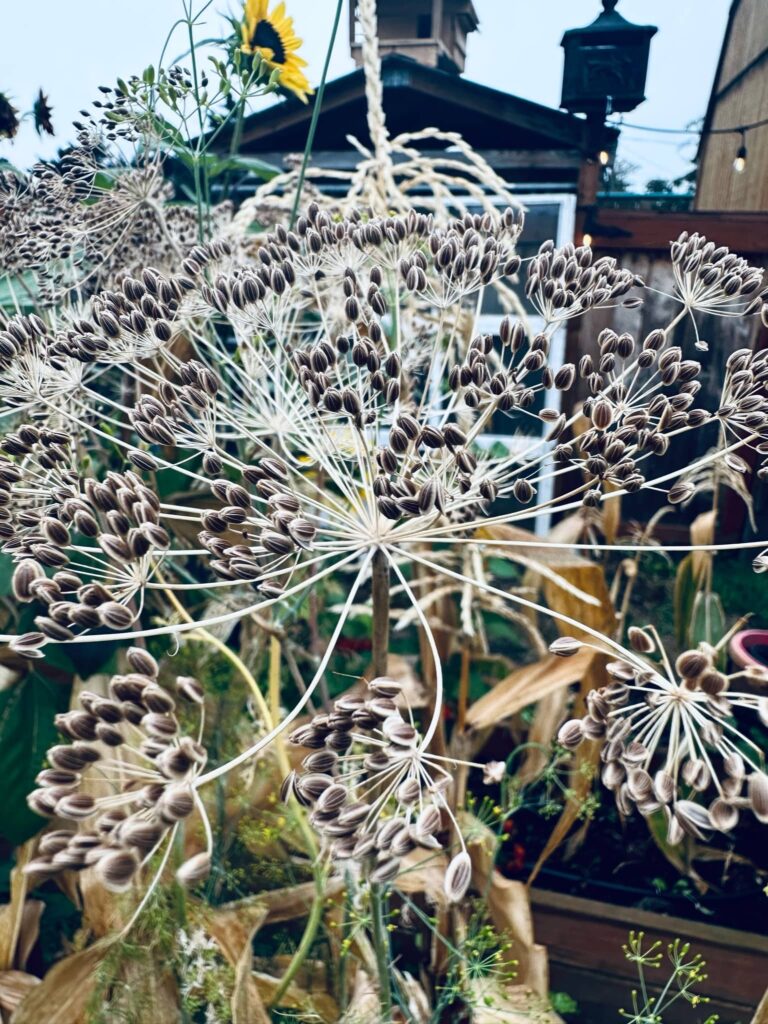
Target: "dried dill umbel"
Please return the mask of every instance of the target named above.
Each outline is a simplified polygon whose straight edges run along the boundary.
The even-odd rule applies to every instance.
[[[135,639],[231,625],[274,607],[287,610],[327,579],[344,586],[333,624],[294,704],[231,760],[210,766],[192,738],[180,738],[168,717],[127,696],[152,762],[143,771],[163,776],[168,762],[191,761],[185,780],[147,783],[157,802],[128,814],[163,815],[166,804],[196,814],[198,790],[255,757],[291,725],[295,741],[311,750],[284,790],[306,805],[328,857],[349,862],[375,887],[395,881],[402,857],[418,845],[451,849],[446,891],[459,900],[471,882],[471,865],[447,795],[458,760],[441,761],[430,748],[443,712],[444,667],[411,570],[416,567],[470,596],[476,593],[574,625],[572,620],[471,569],[490,547],[525,558],[526,541],[483,536],[479,528],[531,525],[552,511],[599,510],[619,497],[651,488],[679,505],[693,496],[697,472],[717,462],[748,472],[739,448],[751,447],[762,474],[768,454],[768,357],[745,349],[730,356],[719,401],[708,405],[700,382],[701,362],[673,343],[674,326],[700,309],[754,318],[766,306],[762,272],[694,235],[677,240],[679,313],[641,338],[605,328],[577,363],[561,363],[552,339],[560,326],[586,311],[641,303],[643,281],[584,246],[544,244],[525,264],[516,250],[524,219],[518,208],[465,216],[440,225],[424,212],[380,217],[365,209],[345,218],[311,204],[292,230],[279,225],[248,248],[228,237],[197,244],[147,265],[125,265],[65,318],[39,313],[9,317],[0,331],[4,394],[25,421],[2,441],[0,520],[20,602],[43,601],[34,632],[5,638],[18,653],[44,658],[48,644]],[[571,746],[584,735],[607,736],[604,774],[625,809],[665,806],[672,830],[728,828],[746,799],[762,821],[763,768],[748,756],[738,789],[726,705],[753,708],[752,699],[683,682],[612,641],[619,677],[590,699],[590,716],[560,735]],[[391,581],[423,633],[434,668],[434,709],[420,724],[397,709],[385,669],[376,669],[372,689],[298,725],[328,669],[338,642],[374,577],[388,589]],[[544,323],[536,334],[510,314],[490,334],[478,328],[484,290],[519,273]],[[70,799],[44,785],[33,799],[46,812],[92,815],[75,782]],[[498,417],[537,430],[503,455],[484,444]],[[130,880],[142,859],[123,845],[116,830],[110,881]],[[683,469],[667,458],[701,435],[710,449]],[[106,443],[126,461],[119,469],[97,456],[83,467],[82,452],[97,453]],[[560,397],[584,394],[580,422],[561,411]],[[163,474],[174,472],[189,490],[167,498]],[[716,792],[704,806],[689,794],[704,778]],[[672,735],[674,755],[656,784],[663,742]],[[207,868],[203,856],[186,870],[193,881]],[[94,710],[76,722],[95,734]],[[595,597],[572,587],[588,605]],[[163,703],[153,682],[148,695]]]

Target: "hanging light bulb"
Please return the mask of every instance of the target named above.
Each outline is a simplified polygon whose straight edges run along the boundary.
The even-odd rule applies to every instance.
[[[741,174],[746,169],[747,151],[745,140],[745,131],[741,129],[741,144],[738,149],[733,164],[733,168],[736,173]]]
[[[583,245],[587,246],[591,246],[593,240],[592,236],[589,232],[585,232],[582,237]]]
[[[601,149],[598,155],[598,159],[600,164],[604,167],[608,165],[610,160],[610,152],[606,149]]]

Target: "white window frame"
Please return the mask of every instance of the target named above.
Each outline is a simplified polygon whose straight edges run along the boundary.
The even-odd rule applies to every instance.
[[[526,210],[534,206],[559,205],[557,232],[554,241],[557,248],[561,247],[574,239],[576,207],[576,196],[571,193],[521,194],[515,197]],[[485,433],[474,442],[483,448],[489,448],[500,442],[513,453],[524,451],[536,436],[511,433]],[[564,362],[566,333],[565,328],[561,326],[554,333],[551,340],[550,363],[557,368]],[[480,333],[496,334],[498,330],[498,314],[483,315],[481,311],[476,323]],[[561,392],[553,388],[545,393],[545,406],[559,412],[561,408]],[[539,501],[550,501],[554,496],[554,480],[550,478],[541,485],[538,494]],[[536,517],[535,532],[540,535],[548,533],[552,515],[548,512]],[[544,329],[544,320],[540,316],[528,315],[527,321],[534,334]],[[461,196],[465,203],[471,206],[471,197]],[[506,204],[500,199],[494,202],[500,207]]]

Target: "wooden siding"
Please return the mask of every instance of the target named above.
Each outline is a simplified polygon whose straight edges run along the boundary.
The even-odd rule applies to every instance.
[[[735,0],[731,15],[705,125],[705,130],[733,127],[758,121],[768,117],[768,3],[764,0]],[[701,143],[696,207],[703,210],[768,210],[768,124],[746,133],[748,155],[746,169],[740,174],[733,172],[733,162],[741,142],[739,134],[704,135]]]

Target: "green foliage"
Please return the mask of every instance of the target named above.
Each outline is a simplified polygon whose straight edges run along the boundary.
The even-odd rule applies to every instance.
[[[664,1024],[665,1016],[671,1005],[683,999],[693,1009],[708,1003],[708,999],[695,990],[707,980],[706,963],[698,953],[690,955],[690,944],[678,938],[668,944],[666,953],[671,969],[665,983],[653,986],[660,989],[658,996],[651,995],[646,971],[660,970],[664,961],[661,942],[657,940],[644,948],[645,933],[630,931],[627,944],[623,947],[626,958],[637,967],[640,988],[631,993],[632,1011],[620,1010],[620,1016],[632,1024]],[[710,1015],[702,1024],[715,1024],[719,1019],[717,1015]]]
[[[0,776],[3,780],[3,813],[0,832],[12,845],[18,845],[36,833],[45,822],[28,808],[25,797],[34,787],[35,777],[43,766],[47,749],[57,740],[58,734],[54,724],[54,716],[67,708],[69,700],[69,683],[72,677],[64,673],[52,671],[48,665],[41,667],[34,666],[26,675],[0,692]]]

